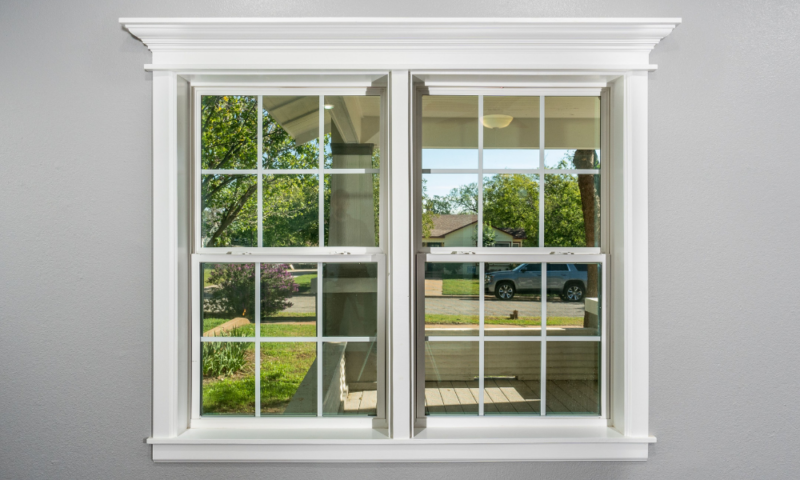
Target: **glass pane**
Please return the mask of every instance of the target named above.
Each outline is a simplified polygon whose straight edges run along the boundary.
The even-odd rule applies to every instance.
[[[254,325],[255,319],[255,264],[249,263],[209,264],[204,262],[201,266],[202,280],[202,290],[201,335],[206,337],[235,336],[242,336],[253,337],[255,333]]]
[[[478,96],[422,96],[422,168],[428,169],[457,168],[478,168]]]
[[[600,367],[600,342],[562,342],[547,342],[547,364],[546,409],[548,414],[569,414],[600,415],[600,394],[599,389]]]
[[[519,247],[538,247],[539,217],[539,176],[523,174],[497,174],[484,176],[483,216],[484,220],[484,241],[483,246],[504,248]]]
[[[253,342],[202,342],[201,347],[202,378],[201,393],[201,415],[242,415],[253,416],[255,412],[255,394],[254,357],[255,347]]]
[[[600,150],[600,97],[546,97],[545,102],[545,168],[566,168],[589,169],[599,168],[600,164],[599,154]]]
[[[297,175],[265,175],[263,179],[263,247],[310,247],[319,245],[319,184],[318,175],[310,174],[301,174]]]
[[[600,175],[553,175],[547,174],[545,178],[545,247],[600,247]]]
[[[263,132],[263,167],[271,169],[287,169],[294,168],[307,169],[318,168],[319,162],[319,96],[262,96]]]
[[[255,169],[257,165],[257,98],[252,96],[201,96],[201,165],[203,169]]]
[[[376,263],[349,263],[345,264],[325,263],[323,267],[323,322],[324,336],[367,336],[371,337],[377,335],[377,298],[378,284]]]
[[[478,408],[479,342],[468,341],[454,342],[435,342],[425,341],[425,407],[426,415],[478,415]]]
[[[279,343],[261,342],[261,415],[300,415],[317,416],[317,383],[316,342]]]
[[[539,341],[495,342],[486,341],[485,346],[484,385],[484,415],[513,415],[517,414],[526,415],[540,415],[541,345]]]
[[[484,100],[482,121],[484,139],[483,168],[490,169],[534,169],[539,167],[539,134],[540,98],[536,97],[485,96]]]
[[[426,263],[425,272],[425,336],[451,336],[478,335],[479,325],[479,263]]]
[[[203,247],[257,247],[257,177],[252,175],[201,175],[201,187],[202,223],[201,227],[202,243]]]
[[[380,162],[379,154],[381,101],[379,96],[324,96],[325,158],[325,168],[379,168]]]
[[[548,288],[547,311],[547,334],[562,336],[600,336],[600,320],[602,316],[600,299],[602,298],[601,283],[602,273],[601,264],[548,264],[547,278]],[[553,267],[560,267],[557,271]]]
[[[478,176],[473,174],[424,174],[423,179],[423,195],[422,242],[423,246],[451,247],[456,246],[477,246],[477,184]]]
[[[540,294],[541,282],[541,264],[487,263],[484,268],[485,272],[484,285],[485,289],[484,316],[485,336],[541,336],[541,324],[542,310]]]
[[[373,342],[324,342],[323,348],[323,415],[358,415],[375,416],[377,409],[377,344]]]
[[[378,174],[343,174],[325,175],[325,246],[354,246],[375,247],[379,246],[380,181]]]
[[[317,307],[316,295],[317,289],[317,264],[293,264],[261,263],[261,291],[260,295],[261,337],[316,337]]]

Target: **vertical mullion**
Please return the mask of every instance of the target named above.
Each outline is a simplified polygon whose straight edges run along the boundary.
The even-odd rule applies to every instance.
[[[317,296],[316,300],[317,306],[317,324],[316,328],[317,348],[317,417],[323,417],[323,378],[322,380],[323,370],[322,366],[323,350],[322,336],[323,326],[322,301],[323,267],[323,263],[317,263]]]
[[[540,284],[542,316],[541,323],[541,359],[540,364],[541,368],[540,377],[540,406],[541,410],[540,415],[546,416],[546,389],[547,377],[546,373],[547,355],[547,340],[546,342],[547,331],[547,263],[541,263],[541,286]]]
[[[260,418],[260,405],[261,401],[260,394],[260,371],[261,373],[260,356],[261,345],[260,338],[260,313],[261,293],[260,289],[261,269],[261,262],[255,262],[255,307],[254,309],[256,337],[255,348],[255,416]]]
[[[263,100],[261,95],[257,95],[257,106],[258,116],[257,127],[258,131],[257,138],[257,168],[258,172],[257,187],[257,212],[258,218],[257,222],[258,247],[263,247],[263,171]]]
[[[545,210],[544,206],[545,200],[545,171],[544,158],[545,152],[544,148],[545,136],[545,96],[540,96],[540,113],[539,121],[540,125],[539,132],[539,203],[539,235],[538,243],[540,248],[544,247],[544,233],[545,223],[544,216]]]
[[[478,416],[484,416],[484,392],[485,384],[484,380],[485,360],[484,318],[485,292],[482,286],[485,273],[485,263],[480,261],[479,266],[479,352],[479,407]]]
[[[482,123],[483,113],[483,95],[478,95],[478,174],[479,176],[477,186],[478,184],[477,214],[478,212],[477,225],[477,247],[483,247],[483,127]]]
[[[324,166],[325,156],[324,133],[324,95],[319,95],[319,145],[318,172],[319,188],[318,197],[319,206],[318,210],[319,234],[319,247],[325,247],[324,218]]]

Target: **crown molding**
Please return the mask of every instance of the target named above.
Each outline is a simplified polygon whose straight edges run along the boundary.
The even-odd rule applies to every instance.
[[[169,69],[179,70],[184,66],[203,66],[274,68],[304,68],[374,69],[376,65],[391,68],[481,69],[512,68],[529,69],[544,65],[617,68],[650,70],[648,53],[682,21],[676,18],[545,19],[534,18],[121,18],[120,22],[133,35],[141,40],[153,53],[152,69],[169,65]]]

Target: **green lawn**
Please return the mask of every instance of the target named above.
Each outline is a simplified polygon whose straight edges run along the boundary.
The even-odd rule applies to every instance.
[[[297,291],[300,293],[308,293],[310,289],[311,282],[313,281],[315,282],[317,278],[317,274],[304,274],[306,275],[301,275],[294,277],[294,281],[298,286],[299,290]]]
[[[479,295],[481,284],[477,279],[446,279],[443,280],[442,291],[442,295]],[[539,297],[540,293],[517,293],[517,296],[524,297]]]
[[[445,295],[479,295],[480,289],[480,282],[476,279],[472,280],[468,279],[443,279],[442,294]]]
[[[316,342],[278,343],[261,343],[261,409],[263,414],[279,414],[284,411],[311,367],[316,357]],[[249,347],[245,355],[246,365],[239,371],[227,376],[204,379],[202,390],[202,408],[204,414],[254,415],[255,396],[254,347]],[[284,336],[306,336],[314,334],[314,325],[262,325],[262,334],[275,335],[279,333]],[[278,332],[273,330],[280,327],[288,327]],[[306,412],[312,414],[316,412]]]
[[[475,325],[479,324],[479,317],[476,315],[456,315],[434,314],[426,314],[425,319],[426,325]],[[506,317],[494,316],[487,316],[484,320],[485,325],[506,325],[529,326],[541,326],[541,317],[522,317],[513,320]],[[582,327],[584,319],[581,315],[581,317],[548,317],[547,322],[548,326],[573,326]]]
[[[315,314],[311,312],[307,313],[297,313],[279,312],[279,313],[267,318],[262,322],[261,329],[261,336],[266,337],[287,336],[316,336],[315,324],[295,324],[287,322],[313,322],[315,319]],[[207,318],[203,318],[203,332],[206,332],[230,320],[231,319]],[[235,328],[237,331],[237,336],[242,336],[251,337],[255,335],[255,324],[250,324]]]

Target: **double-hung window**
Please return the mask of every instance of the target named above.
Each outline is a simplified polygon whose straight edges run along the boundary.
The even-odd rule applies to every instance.
[[[120,19],[152,51],[153,113],[153,426],[149,442],[156,461],[395,461],[645,460],[654,440],[648,422],[647,82],[650,50],[681,21],[676,19]]]
[[[566,96],[513,88],[470,91],[431,88],[418,90],[418,148],[421,238],[418,257],[419,310],[417,395],[419,426],[481,424],[467,417],[515,416],[518,423],[547,415],[605,419],[607,405],[604,304],[603,204],[604,176],[601,169],[604,103],[600,89]],[[441,243],[428,247],[432,238]]]
[[[381,155],[385,143],[384,126],[385,97],[383,88],[315,89],[214,87],[193,89],[194,120],[194,250],[192,258],[192,380],[192,426],[244,425],[247,417],[261,417],[269,427],[272,419],[324,417],[343,426],[385,424],[385,257],[383,253]]]

